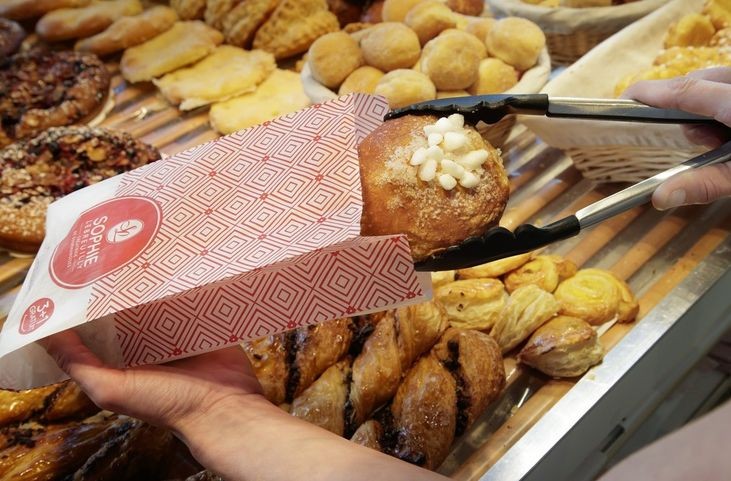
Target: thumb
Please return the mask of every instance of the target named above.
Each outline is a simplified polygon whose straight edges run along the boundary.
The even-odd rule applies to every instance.
[[[724,163],[689,171],[671,178],[658,187],[653,195],[652,201],[654,206],[659,210],[669,209],[683,205],[698,204],[706,204],[727,196],[731,196],[731,163]]]

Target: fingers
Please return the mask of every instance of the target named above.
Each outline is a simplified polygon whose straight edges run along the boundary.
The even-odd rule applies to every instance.
[[[731,83],[731,68],[727,67],[714,67],[716,68],[711,68],[693,71],[686,75],[690,77],[716,82]]]
[[[726,127],[719,125],[687,125],[683,127],[683,131],[687,139],[692,143],[705,146],[712,149],[718,147],[731,138],[731,131]]]
[[[682,205],[697,204],[706,204],[723,197],[731,196],[731,164],[726,163],[706,167],[676,176],[663,183],[655,192],[652,199],[654,206],[661,211]]]

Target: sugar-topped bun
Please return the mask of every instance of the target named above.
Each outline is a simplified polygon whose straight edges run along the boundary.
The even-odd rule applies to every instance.
[[[483,139],[474,128],[464,125],[462,116],[456,115],[444,118],[425,116],[406,116],[387,121],[365,138],[359,147],[360,166],[364,208],[361,220],[361,234],[369,235],[407,234],[414,260],[419,261],[450,246],[458,244],[468,237],[479,235],[497,223],[506,205],[509,191],[508,180],[498,151]]]

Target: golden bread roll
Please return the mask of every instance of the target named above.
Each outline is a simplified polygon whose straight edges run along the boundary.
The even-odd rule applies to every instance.
[[[363,55],[357,42],[348,34],[342,31],[329,33],[315,40],[309,50],[308,60],[313,78],[327,87],[336,88],[354,71],[364,64]]]
[[[520,287],[512,293],[502,314],[492,330],[491,335],[501,347],[503,353],[510,351],[533,333],[537,328],[555,316],[559,312],[561,305],[553,295],[532,284],[528,284]]]
[[[339,95],[343,95],[355,92],[373,94],[380,79],[384,76],[383,72],[373,67],[365,65],[354,70],[342,83],[338,91]]]
[[[706,16],[699,13],[692,13],[684,16],[670,27],[665,36],[664,43],[665,48],[675,47],[700,46],[708,45],[714,35],[716,30],[710,19]]]
[[[360,42],[361,49],[366,63],[385,72],[412,67],[420,57],[421,49],[418,37],[415,32],[402,23],[384,22],[368,29]]]
[[[488,32],[485,42],[490,55],[498,58],[522,72],[531,68],[536,64],[541,52],[546,44],[546,37],[542,30],[534,23],[526,19],[514,17],[508,17],[497,21]]]
[[[405,116],[385,122],[366,137],[359,147],[359,155],[364,209],[361,221],[361,235],[385,235],[401,233],[407,234],[414,259],[419,260],[473,236],[480,235],[497,223],[505,207],[509,191],[508,180],[498,151],[483,139],[473,127],[463,125],[464,119],[460,116],[439,119],[425,116]],[[445,132],[441,144],[430,146],[425,130],[432,133]],[[448,154],[455,160],[442,158]]]
[[[268,120],[303,109],[310,105],[310,100],[305,93],[300,77],[296,72],[281,69],[277,69],[262,82],[254,92],[242,95],[223,102],[216,103],[211,107],[209,115],[211,126],[217,131],[223,134],[227,134],[258,125]]]
[[[437,91],[436,99],[448,98],[465,97],[471,95],[467,91],[463,90],[455,90],[451,91]]]
[[[430,79],[425,75],[414,70],[406,69],[398,69],[389,72],[379,79],[374,89],[374,94],[384,96],[392,109],[406,106],[415,103],[430,100],[436,98],[436,88]]]
[[[436,300],[443,305],[447,313],[451,327],[467,329],[490,330],[499,319],[508,300],[508,296],[501,281],[494,279],[465,279],[451,282],[436,288],[434,295]]]
[[[444,31],[425,45],[422,53],[420,69],[433,81],[438,90],[453,90],[466,89],[476,82],[478,78],[480,61],[487,56],[484,44],[473,35],[459,30],[449,29]]]
[[[265,23],[257,30],[253,42],[253,47],[271,52],[278,59],[286,58],[306,52],[315,40],[326,33],[338,31],[340,27],[337,17],[329,11],[326,0],[282,0]]]
[[[235,6],[225,17],[222,22],[226,42],[230,44],[246,48],[250,47],[254,39],[256,32],[272,14],[276,8],[280,0],[246,0]]]
[[[487,18],[470,19],[465,27],[465,31],[474,35],[479,39],[484,42],[486,41],[487,35],[490,30],[496,21],[495,19],[490,17],[485,17]]]
[[[593,366],[601,362],[605,351],[599,342],[597,333],[587,322],[581,319],[567,316],[557,316],[536,330],[518,355],[518,360],[550,376],[557,377],[573,377],[581,375]]]
[[[403,22],[414,31],[417,35],[422,46],[446,29],[455,28],[457,25],[456,15],[443,3],[437,0],[426,0],[417,4],[409,11]]]
[[[703,10],[703,13],[708,16],[716,29],[722,29],[731,26],[731,3],[727,0],[710,0],[705,3]]]
[[[130,82],[148,81],[195,62],[210,54],[223,40],[221,33],[200,21],[175,22],[172,28],[144,43],[125,50],[120,62],[120,69],[123,77]]]
[[[529,261],[532,257],[532,253],[525,253],[491,262],[470,268],[462,269],[457,270],[457,279],[463,279],[486,278],[497,278],[520,267]]]
[[[189,110],[216,102],[224,101],[234,97],[254,91],[276,68],[276,63],[272,54],[261,50],[245,50],[227,44],[218,47],[205,58],[191,67],[179,69],[153,81],[165,98],[173,105],[179,105],[180,110]]]
[[[636,300],[625,283],[609,272],[597,269],[581,269],[573,276],[560,283],[555,292],[555,296],[561,304],[561,314],[580,318],[593,325],[599,325],[615,319],[621,322],[627,322],[632,320],[638,311],[638,305]]]
[[[409,11],[416,5],[425,0],[385,0],[382,7],[381,16],[383,22],[403,22],[405,19]]]
[[[456,271],[452,270],[447,270],[449,271],[432,272],[431,277],[432,285],[435,289],[441,286],[449,283],[455,281],[455,275]]]
[[[41,16],[52,11],[67,8],[75,8],[84,7],[90,4],[92,0],[4,0],[0,2],[0,17],[17,20],[29,19]]]
[[[483,12],[485,5],[484,0],[447,0],[447,6],[453,11],[461,14],[475,17],[479,17]]]
[[[41,18],[36,25],[36,33],[43,39],[47,41],[58,41],[91,36],[104,30],[116,20],[125,16],[137,15],[142,12],[143,8],[139,0],[112,0],[108,1],[98,2],[80,8],[66,8],[53,11],[48,13]]]
[[[508,274],[504,280],[507,291],[511,293],[521,286],[529,284],[534,284],[548,292],[554,292],[560,282],[576,274],[577,268],[575,264],[571,261],[555,255],[539,255],[534,259]]]
[[[480,95],[505,92],[515,86],[519,82],[518,73],[515,68],[499,59],[495,58],[486,58],[479,63],[478,80],[467,89],[471,95]]]
[[[174,9],[178,17],[182,20],[196,20],[203,19],[206,8],[206,0],[170,0],[170,7]]]
[[[90,52],[100,56],[107,55],[145,42],[170,29],[177,20],[177,15],[173,9],[163,6],[155,6],[137,15],[120,18],[102,32],[90,37],[82,39],[76,42],[74,49],[79,51]]]

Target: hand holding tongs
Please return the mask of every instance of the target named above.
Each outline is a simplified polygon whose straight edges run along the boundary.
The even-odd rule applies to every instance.
[[[695,168],[731,160],[731,141],[718,148],[696,157],[581,209],[574,214],[542,227],[526,224],[518,226],[513,232],[501,227],[491,228],[481,236],[468,239],[459,244],[416,264],[416,271],[435,271],[465,268],[530,251],[576,235],[582,230],[649,201],[657,187],[670,177]],[[712,119],[680,111],[654,108],[631,100],[618,100],[551,98],[543,94],[531,95],[492,95],[438,100],[417,104],[390,112],[386,119],[408,114],[429,114],[444,115],[459,113],[465,116],[465,122],[474,124],[481,120],[487,123],[495,123],[507,114],[528,114],[558,117],[663,123],[714,123]]]

